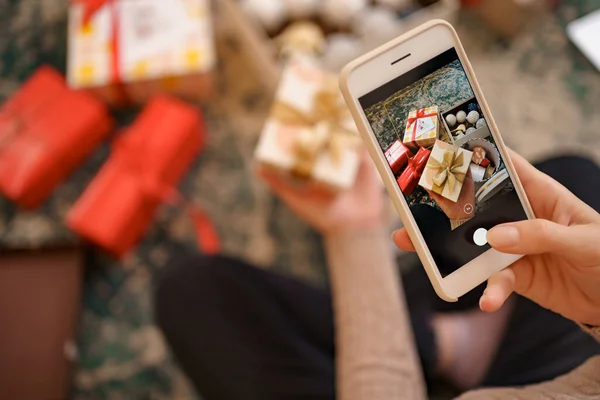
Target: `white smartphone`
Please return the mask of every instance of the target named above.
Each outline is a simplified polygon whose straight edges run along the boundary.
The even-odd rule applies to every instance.
[[[358,128],[405,226],[437,294],[446,301],[454,301],[521,257],[496,251],[486,241],[487,231],[496,225],[534,217],[529,203],[457,34],[450,24],[441,20],[433,20],[355,60],[346,66],[340,76],[340,87]]]

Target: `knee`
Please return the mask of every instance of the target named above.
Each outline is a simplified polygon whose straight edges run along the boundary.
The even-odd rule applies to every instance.
[[[182,257],[168,266],[158,277],[155,288],[154,297],[155,320],[163,331],[168,331],[172,325],[191,320],[197,320],[202,314],[202,308],[211,303],[210,298],[219,294],[218,287],[224,271],[227,267],[221,256],[210,257],[198,255]]]

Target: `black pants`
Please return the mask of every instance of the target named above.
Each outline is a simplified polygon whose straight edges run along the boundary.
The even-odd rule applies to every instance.
[[[193,256],[173,265],[161,279],[156,296],[156,317],[176,358],[203,398],[207,400],[240,399],[334,399],[334,332],[330,293],[325,289],[312,287],[303,283],[256,268],[241,261],[223,257]],[[573,323],[519,296],[500,348],[483,382],[483,386],[511,386],[538,382],[550,379],[569,371],[593,355],[600,353],[600,346]],[[476,307],[482,288],[472,291],[457,303],[445,303],[437,299],[421,268],[416,268],[403,280],[420,353],[426,373],[432,370],[436,358],[433,332],[429,331],[427,319],[431,313]],[[590,161],[573,157],[563,157],[539,164],[538,168],[554,177],[587,203],[600,211],[600,169]]]

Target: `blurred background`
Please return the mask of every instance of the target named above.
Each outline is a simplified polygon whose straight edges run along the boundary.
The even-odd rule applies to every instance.
[[[455,24],[507,144],[533,161],[555,154],[581,154],[600,160],[600,73],[569,39],[565,30],[569,23],[600,8],[599,0],[380,0],[376,1],[294,0],[88,0],[0,0],[0,179],[0,399],[192,399],[196,397],[170,355],[153,321],[152,296],[156,279],[174,257],[193,252],[224,252],[318,285],[326,285],[327,278],[320,238],[254,179],[256,147],[289,53],[299,49],[310,52],[322,69],[334,74],[348,61],[412,27],[433,18],[444,18]]]

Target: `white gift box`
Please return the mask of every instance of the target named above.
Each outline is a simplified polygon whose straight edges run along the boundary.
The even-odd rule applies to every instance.
[[[94,13],[88,22],[84,21],[85,6],[80,3],[71,4],[69,11],[67,76],[69,84],[73,89],[92,89],[107,101],[114,103],[132,102],[137,103],[145,102],[154,94],[168,92],[190,99],[204,99],[211,91],[210,73],[215,64],[214,36],[208,0],[110,0]]]

